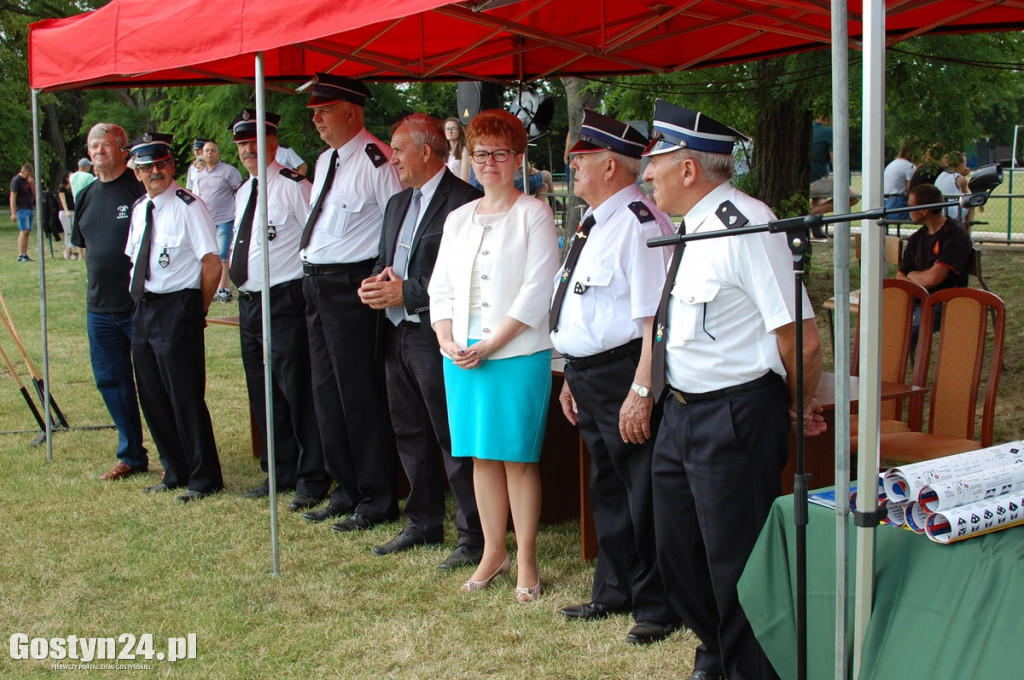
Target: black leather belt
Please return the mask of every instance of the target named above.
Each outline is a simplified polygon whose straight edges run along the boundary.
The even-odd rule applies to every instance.
[[[270,291],[271,295],[279,291],[292,287],[301,283],[301,279],[297,279],[290,281],[284,282],[270,287]],[[252,291],[238,290],[239,297],[248,300],[260,300],[263,291]]]
[[[334,274],[348,274],[371,269],[376,261],[375,259],[369,259],[363,261],[351,263],[323,264],[319,264],[303,263],[303,274],[306,276],[314,276]]]
[[[632,356],[640,353],[642,349],[642,339],[638,338],[620,346],[586,357],[574,357],[567,355],[562,355],[568,365],[577,370],[603,365],[613,360],[628,356]]]
[[[144,292],[138,301],[155,301],[159,299],[187,293],[199,290],[197,289],[184,289],[182,290],[165,293],[160,293]]]
[[[718,399],[746,392],[782,379],[772,371],[769,371],[765,375],[753,380],[742,384],[708,392],[695,394],[683,392],[669,387],[670,393],[676,400],[685,405]]]
[[[403,319],[398,325],[399,328],[410,330],[414,330],[419,331],[421,327],[421,323],[415,322],[409,320]]]

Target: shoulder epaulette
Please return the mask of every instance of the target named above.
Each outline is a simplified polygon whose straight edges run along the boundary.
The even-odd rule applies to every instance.
[[[374,167],[379,167],[388,161],[381,149],[376,144],[371,142],[365,147],[365,151]]]
[[[187,204],[192,204],[196,199],[196,197],[184,189],[179,189],[174,193],[177,197]]]
[[[732,229],[742,227],[748,223],[748,219],[739,211],[731,201],[726,200],[718,206],[716,213],[718,217],[727,228]]]
[[[298,172],[289,168],[282,167],[280,171],[280,175],[286,178],[296,182],[301,182],[307,179],[305,176]]]
[[[635,201],[628,204],[629,210],[635,215],[641,224],[654,220],[655,216],[649,207],[643,201]]]

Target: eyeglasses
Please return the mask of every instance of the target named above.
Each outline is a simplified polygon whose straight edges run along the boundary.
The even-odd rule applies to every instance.
[[[150,174],[155,170],[166,170],[171,164],[171,159],[164,159],[166,160],[159,161],[149,164],[137,166],[137,170],[141,173],[146,175]]]
[[[491,152],[480,150],[474,151],[470,156],[475,163],[482,164],[487,162],[488,157],[492,157],[496,163],[503,163],[509,160],[512,156],[514,152],[508,149],[497,149]]]
[[[460,128],[456,127],[448,127],[444,128],[445,132],[458,132]]]

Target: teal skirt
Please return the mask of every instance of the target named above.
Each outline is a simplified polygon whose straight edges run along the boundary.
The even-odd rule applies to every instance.
[[[535,463],[539,461],[545,429],[551,389],[551,350],[544,350],[531,355],[487,360],[480,367],[468,370],[457,367],[447,356],[443,358],[445,383],[453,456],[517,462]]]

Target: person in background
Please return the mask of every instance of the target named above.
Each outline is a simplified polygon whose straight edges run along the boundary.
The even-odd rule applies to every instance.
[[[378,338],[384,358],[391,418],[397,441],[398,454],[411,486],[403,509],[408,521],[399,534],[389,542],[373,547],[377,555],[391,554],[424,544],[440,544],[443,540],[446,509],[444,486],[445,474],[455,499],[458,546],[439,567],[443,570],[480,563],[483,549],[483,537],[474,495],[472,458],[452,457],[441,356],[430,321],[427,289],[447,216],[454,209],[480,196],[480,192],[456,177],[443,163],[449,149],[440,122],[424,114],[411,114],[395,127],[391,142],[393,152],[391,163],[398,171],[400,181],[409,187],[391,198],[385,211],[379,253],[373,275],[362,282],[359,292],[362,302],[380,311]]]
[[[910,182],[916,169],[914,164],[910,159],[910,149],[908,144],[905,140],[900,146],[898,156],[885,167],[883,175],[884,197],[884,207],[888,210],[898,209],[907,206],[907,196],[910,186]],[[909,212],[895,212],[887,214],[887,219],[910,221]]]
[[[128,145],[135,174],[145,187],[148,196],[137,201],[131,211],[131,225],[124,251],[133,260],[128,289],[135,304],[132,316],[132,355],[141,406],[164,468],[162,481],[144,490],[152,494],[186,487],[177,500],[183,503],[194,502],[224,488],[210,414],[206,404],[205,319],[220,273],[214,224],[206,205],[174,182],[174,162],[171,153],[172,135],[148,132]]]
[[[897,274],[897,278],[910,280],[926,288],[929,293],[952,287],[966,287],[968,283],[968,268],[973,252],[973,244],[967,231],[962,224],[946,215],[943,207],[916,211],[915,206],[943,203],[945,199],[941,191],[932,184],[920,184],[910,190],[909,201],[911,219],[922,226],[911,235],[904,249]],[[920,321],[920,305],[914,311],[912,328],[911,347],[916,347]],[[942,309],[941,305],[935,307],[934,331],[940,328]]]
[[[237,169],[226,163],[221,162],[218,144],[212,140],[205,143],[202,150],[205,165],[202,171],[198,173],[194,193],[203,200],[215,222],[219,252],[222,263],[222,271],[218,287],[214,299],[219,302],[229,303],[233,298],[229,283],[229,258],[235,215],[234,191],[242,182],[241,174]]]
[[[541,595],[542,587],[536,560],[536,539],[541,500],[539,462],[551,387],[551,346],[546,324],[553,277],[558,267],[557,234],[549,205],[518,192],[512,180],[526,150],[527,135],[520,120],[506,111],[492,110],[478,113],[467,128],[467,144],[476,176],[484,187],[484,196],[453,211],[446,221],[437,261],[429,284],[430,316],[444,359],[444,376],[454,457],[473,457],[475,494],[484,536],[484,553],[475,573],[461,586],[464,593],[488,587],[494,579],[512,569],[504,538],[510,510],[515,530],[517,549],[517,601],[530,603]]]
[[[449,146],[445,164],[454,175],[463,181],[469,182],[471,168],[470,161],[465,141],[465,131],[460,119],[456,117],[449,117],[444,120],[444,127],[445,137]]]
[[[81,158],[78,162],[76,171],[70,174],[69,180],[72,193],[72,199],[77,198],[78,194],[87,186],[98,178],[92,173],[93,165],[91,161],[87,158]]]
[[[832,174],[833,164],[833,130],[828,124],[828,118],[824,115],[819,115],[813,124],[812,131],[810,189],[811,206],[810,214],[823,214],[834,211],[834,178]],[[849,204],[851,208],[860,200],[860,194],[851,187],[849,191]]]
[[[65,175],[56,194],[60,205],[60,211],[57,215],[64,233],[63,246],[63,257],[67,260],[79,260],[79,255],[71,242],[74,208],[74,196],[69,177]]]
[[[672,605],[700,641],[689,680],[766,680],[778,677],[761,648],[738,601],[737,583],[775,498],[782,494],[780,476],[789,453],[789,434],[794,422],[809,434],[819,434],[825,427],[815,395],[822,365],[822,349],[813,311],[803,290],[802,318],[797,318],[791,253],[784,233],[761,233],[691,241],[676,246],[656,318],[652,359],[652,390],[666,401],[652,461],[654,520],[659,565]],[[766,223],[776,218],[768,206],[731,186],[734,143],[745,136],[706,115],[659,100],[655,103],[654,128],[644,180],[651,182],[659,209],[682,217],[681,233],[707,233]],[[804,412],[796,405],[797,368],[803,362]],[[803,327],[803,354],[797,356],[797,323]]]
[[[30,233],[33,227],[33,219],[35,207],[35,188],[33,178],[33,165],[26,162],[10,182],[10,220],[17,223],[19,232],[17,238],[18,262],[27,262],[31,261],[27,253]]]
[[[947,155],[944,171],[937,177],[934,184],[940,191],[946,200],[954,199],[964,194],[970,193],[967,176],[969,172],[966,159],[966,155],[961,152],[954,152]],[[973,220],[974,212],[974,206],[966,210],[960,206],[951,206],[944,209],[947,216],[960,222],[970,234],[969,223]]]
[[[205,161],[203,157],[203,148],[208,140],[200,138],[193,139],[192,147],[193,153],[193,161],[188,165],[185,188],[189,191],[195,193],[196,189],[196,184],[199,174],[205,167]]]
[[[571,149],[574,193],[589,205],[557,280],[549,320],[552,345],[565,359],[565,379],[559,399],[565,418],[578,425],[591,456],[590,487],[599,550],[589,602],[560,609],[567,619],[594,620],[619,612],[632,612],[636,623],[626,640],[639,645],[666,638],[680,623],[666,596],[658,567],[653,523],[651,461],[661,408],[655,409],[651,390],[650,357],[652,330],[670,249],[646,247],[647,239],[674,233],[674,224],[637,186],[641,154],[649,140],[630,125],[585,108],[579,142]]]
[[[238,291],[239,323],[241,354],[252,415],[263,432],[267,431],[266,393],[263,325],[264,243],[269,250],[269,300],[271,320],[271,371],[276,489],[297,491],[288,508],[294,512],[318,505],[329,491],[330,481],[323,468],[323,451],[315,414],[302,285],[302,265],[298,247],[308,208],[312,184],[297,172],[270,160],[266,180],[259,177],[256,110],[244,108],[229,127],[237,147],[239,159],[251,176],[235,191],[236,226],[229,273]],[[275,157],[280,116],[269,111],[265,115],[267,156]],[[255,227],[258,190],[267,192],[267,237]],[[255,499],[270,496],[269,478],[262,484],[246,492],[245,497]],[[265,437],[260,460],[261,470],[270,471]]]

